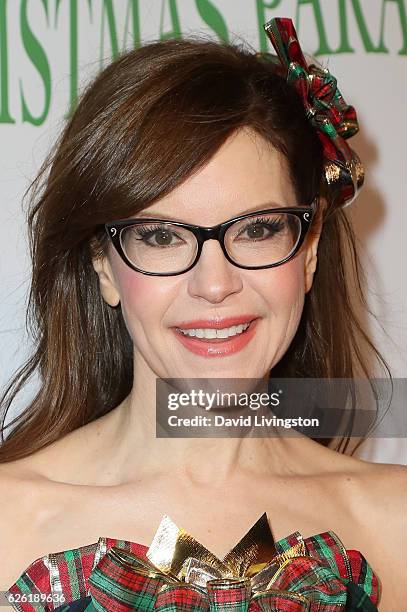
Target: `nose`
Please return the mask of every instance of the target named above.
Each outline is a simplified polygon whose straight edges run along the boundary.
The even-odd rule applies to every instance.
[[[211,239],[204,242],[199,260],[190,272],[188,288],[189,294],[193,297],[198,298],[202,298],[211,303],[221,303],[230,295],[240,293],[243,286],[241,270],[227,260],[218,241]]]

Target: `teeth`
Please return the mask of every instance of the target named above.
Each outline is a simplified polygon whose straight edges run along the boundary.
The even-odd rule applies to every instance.
[[[187,330],[179,329],[183,334],[194,337],[210,339],[221,338],[227,338],[241,333],[249,327],[249,323],[239,325],[221,329],[212,329],[214,328],[206,329],[201,328],[197,329],[191,329]]]

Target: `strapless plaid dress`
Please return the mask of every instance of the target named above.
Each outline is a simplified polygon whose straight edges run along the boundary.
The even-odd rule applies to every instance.
[[[276,542],[272,539],[265,513],[230,552],[221,561],[184,530],[176,527],[165,515],[150,547],[132,541],[100,537],[98,542],[74,549],[48,554],[34,561],[8,590],[6,596],[13,608],[22,612],[83,612],[100,611],[119,612],[131,610],[171,612],[178,610],[186,612],[214,611],[219,612],[243,611],[302,612],[340,612],[345,611],[376,612],[380,594],[380,584],[378,578],[361,552],[345,548],[338,536],[331,530],[304,538],[297,531]]]

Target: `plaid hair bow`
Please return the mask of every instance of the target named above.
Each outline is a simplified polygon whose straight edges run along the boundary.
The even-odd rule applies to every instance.
[[[337,79],[326,69],[322,69],[313,64],[308,66],[300,46],[292,20],[288,18],[274,18],[265,24],[264,28],[277,53],[283,68],[286,73],[287,82],[293,85],[301,97],[309,120],[316,129],[323,146],[325,161],[325,177],[330,189],[334,192],[337,205],[344,207],[348,205],[354,200],[364,182],[364,171],[359,157],[347,143],[346,139],[356,134],[359,128],[355,109],[347,104],[337,86]]]
[[[357,609],[361,612],[377,612],[377,608],[364,590],[352,582],[355,589],[352,601],[356,607],[348,607],[349,601],[348,581],[334,572],[332,562],[311,556],[307,551],[300,532],[291,535],[292,546],[277,555],[265,512],[237,545],[221,561],[183,529],[179,529],[168,517],[164,516],[145,558],[113,546],[99,561],[89,578],[90,601],[86,608],[81,608],[87,612],[97,611],[120,612],[130,610],[172,612],[176,611],[193,612],[209,611],[218,612],[234,611],[241,612],[303,612],[317,610],[321,612],[340,612]]]

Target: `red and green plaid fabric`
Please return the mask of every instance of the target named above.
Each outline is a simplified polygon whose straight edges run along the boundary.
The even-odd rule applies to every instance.
[[[79,612],[139,610],[147,610],[198,612],[209,610],[218,612],[245,611],[303,612],[307,611],[332,612],[356,610],[360,612],[374,612],[380,595],[378,579],[362,554],[355,550],[345,550],[340,540],[333,531],[328,531],[304,539],[307,556],[295,556],[282,564],[270,589],[261,593],[251,593],[246,578],[229,583],[225,580],[208,582],[206,589],[189,584],[171,581],[159,571],[149,576],[119,563],[113,549],[118,548],[142,560],[147,560],[146,553],[149,547],[128,541],[100,538],[98,543],[45,556],[33,562],[7,592],[20,598],[20,602],[12,604],[14,608],[23,612],[47,612],[54,609],[60,612]],[[286,552],[298,542],[299,531],[275,543],[278,554]],[[34,596],[54,596],[54,600],[42,603],[30,603]],[[58,599],[58,593],[62,593],[64,600]],[[29,601],[21,601],[25,593]]]
[[[363,183],[363,169],[357,155],[345,140],[356,134],[359,129],[356,112],[353,106],[346,103],[337,85],[337,80],[326,68],[322,69],[314,64],[308,65],[301,48],[295,28],[290,18],[273,18],[263,26],[280,60],[282,69],[288,83],[294,87],[301,98],[308,118],[315,129],[322,144],[327,167],[325,176],[332,189],[336,189],[338,204],[344,206],[351,203]],[[334,163],[338,172],[332,173],[330,168]],[[338,173],[338,178],[333,178]]]

